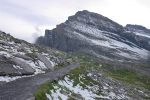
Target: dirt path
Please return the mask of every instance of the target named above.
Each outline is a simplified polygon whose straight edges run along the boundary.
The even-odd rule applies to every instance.
[[[21,79],[19,79],[15,81],[13,81],[9,83],[4,84],[0,86],[0,100],[32,100],[29,98],[33,97],[33,93],[35,93],[35,92],[40,85],[44,83],[55,79],[59,77],[63,76],[72,70],[76,68],[81,65],[78,63],[74,63],[76,64],[72,64],[62,69],[57,70],[52,72],[49,72],[45,74],[41,74],[36,76],[23,78]]]

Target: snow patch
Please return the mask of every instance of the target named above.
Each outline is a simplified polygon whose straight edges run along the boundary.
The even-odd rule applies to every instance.
[[[17,69],[24,69],[22,68],[21,67],[17,65],[13,65],[14,68]]]
[[[135,32],[133,33],[139,36],[150,38],[150,35],[147,35],[143,33],[144,34],[141,33]]]
[[[116,99],[121,99],[126,98],[128,97],[123,94],[119,95],[118,95],[113,92],[111,92],[107,93],[106,90],[109,89],[109,84],[108,86],[104,86],[102,91],[104,91],[102,92],[106,94],[102,95],[97,95],[96,92],[100,90],[98,89],[100,89],[98,85],[91,86],[87,86],[87,88],[82,88],[79,84],[76,86],[73,85],[73,81],[71,80],[66,76],[64,79],[65,80],[61,80],[57,83],[63,87],[69,89],[69,91],[71,91],[76,94],[80,94],[82,98],[84,98],[86,100],[95,100],[95,98],[107,99],[112,100],[118,98]],[[57,86],[54,86],[54,90],[51,90],[51,94],[46,94],[48,99],[51,100],[59,100],[59,98],[60,96],[62,100],[66,100],[68,99],[67,97],[71,96],[71,92],[67,94],[62,94],[62,92],[60,92],[61,90],[62,89]],[[91,76],[90,72],[88,75],[89,76]],[[82,77],[81,75],[80,77]],[[80,81],[80,78],[79,79]]]

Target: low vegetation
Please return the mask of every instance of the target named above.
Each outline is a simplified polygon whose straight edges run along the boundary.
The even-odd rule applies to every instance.
[[[145,88],[150,90],[150,78],[148,76],[142,75],[132,71],[124,69],[119,69],[121,70],[117,70],[109,72],[108,71],[108,75],[118,80],[120,80],[127,83],[139,86],[141,87],[141,86]]]
[[[51,82],[51,86],[49,82],[44,84],[40,86],[38,90],[34,95],[35,96],[35,100],[47,100],[47,98],[45,93],[49,93],[51,91],[48,91],[54,89],[53,86],[53,84],[56,82],[53,82],[55,81]]]
[[[89,56],[81,55],[77,57],[80,62],[81,66],[72,71],[66,75],[73,83],[73,87],[76,86],[80,86],[85,89],[88,88],[87,86],[97,85],[100,84],[98,81],[94,80],[90,77],[89,78],[87,74],[90,72],[101,72],[109,77],[111,77],[115,79],[123,82],[129,84],[134,85],[136,87],[141,87],[150,90],[150,79],[149,77],[135,72],[127,69],[114,69],[113,67],[114,65],[110,63],[105,63],[101,61],[95,60]],[[62,89],[61,92],[69,93],[73,94],[69,96],[69,100],[74,100],[74,98],[72,97],[76,96],[80,98],[81,98],[81,95],[79,94],[77,94],[64,87],[61,87],[56,81],[52,81],[54,82],[47,83],[41,86],[35,94],[36,100],[46,100],[46,95],[45,93],[51,94],[51,90],[54,90],[54,86],[60,87]],[[64,78],[65,76],[61,78],[57,81],[64,80],[65,80]],[[146,99],[148,98],[150,98],[146,96],[142,98]],[[100,92],[99,92],[98,95],[102,93]],[[65,64],[61,65],[62,66]],[[61,96],[60,99],[61,100]]]

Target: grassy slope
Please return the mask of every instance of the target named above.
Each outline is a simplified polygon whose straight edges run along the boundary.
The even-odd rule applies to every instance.
[[[133,85],[141,86],[145,88],[150,90],[150,78],[147,76],[142,75],[132,71],[126,70],[120,70],[122,69],[119,70],[108,72],[108,75],[118,80],[120,80],[124,82],[126,82],[130,84],[135,84]]]
[[[86,85],[90,85],[91,81],[92,82],[96,84],[97,84],[97,82],[93,80],[88,77],[85,76],[83,79],[80,80],[85,84],[81,84],[79,80],[79,75],[84,74],[86,74],[88,72],[95,71],[100,72],[98,71],[102,71],[107,75],[113,78],[124,82],[130,84],[140,87],[143,87],[150,90],[150,78],[146,76],[138,74],[138,73],[124,69],[113,70],[112,68],[111,70],[108,68],[113,66],[109,63],[104,63],[94,60],[89,57],[85,56],[84,57],[83,55],[78,57],[80,61],[81,65],[80,67],[74,70],[68,74],[70,79],[74,81],[74,86],[75,86],[80,83],[80,87],[81,86],[85,88],[86,88]],[[50,93],[48,92],[54,88],[52,87],[58,83],[55,82],[50,82],[52,83],[47,83],[41,86],[35,94],[36,100],[46,100],[45,92],[46,93]],[[146,98],[150,98],[148,97],[143,97]],[[62,79],[63,81],[63,78]]]

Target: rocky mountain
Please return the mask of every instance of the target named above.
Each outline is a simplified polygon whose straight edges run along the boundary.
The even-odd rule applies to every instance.
[[[31,44],[25,41],[17,39],[12,36],[1,31],[0,32],[0,83],[3,82],[7,82],[12,81],[19,78],[32,76],[54,70],[56,68],[53,66],[57,66],[58,64],[67,63],[66,56],[66,54],[62,52],[44,47],[39,46],[37,45]]]
[[[46,30],[45,32],[45,36],[37,38],[37,43],[68,52],[80,52],[95,56],[101,59],[109,60],[114,61],[114,60],[122,62],[124,61],[131,62],[144,62],[142,61],[148,62],[149,57],[150,53],[150,30],[142,26],[138,25],[127,25],[124,27],[113,21],[108,18],[96,13],[91,12],[84,10],[85,11],[80,11],[78,12],[74,15],[69,17],[67,21],[58,25],[55,29],[51,30]]]
[[[17,39],[10,35],[4,32],[0,31],[0,100],[69,100],[150,100],[150,70],[149,63],[150,59],[149,55],[150,51],[150,30],[142,26],[136,25],[128,25],[124,27],[109,19],[101,15],[87,11],[79,11],[73,16],[69,17],[67,21],[59,25],[54,29],[45,31],[45,36],[37,39],[37,44],[31,44],[23,40]],[[78,53],[71,53],[73,52],[80,52]],[[64,52],[72,52],[70,53],[66,53]]]

